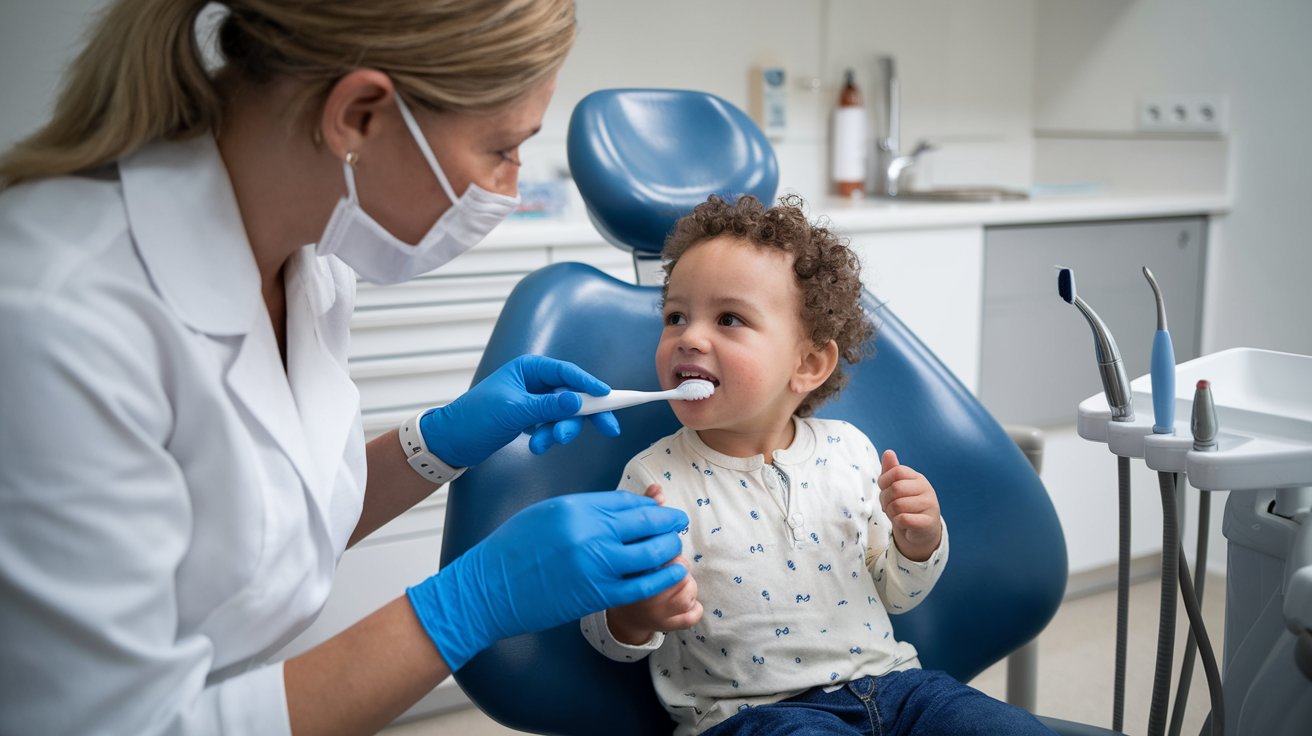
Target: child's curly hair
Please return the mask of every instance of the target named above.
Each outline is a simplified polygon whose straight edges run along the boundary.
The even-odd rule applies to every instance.
[[[801,295],[800,314],[803,325],[814,345],[820,348],[834,339],[840,356],[851,365],[865,356],[867,345],[874,334],[874,327],[861,306],[860,264],[856,255],[842,238],[828,228],[809,222],[803,210],[804,202],[798,195],[783,195],[777,205],[768,208],[753,196],[745,195],[732,202],[712,194],[707,200],[677,222],[673,231],[666,239],[662,252],[665,275],[662,298],[668,295],[669,277],[682,255],[695,245],[720,236],[732,236],[761,248],[781,250],[793,257],[793,269]],[[825,401],[843,388],[848,379],[840,363],[828,379],[803,399],[796,412],[797,416],[810,416]]]

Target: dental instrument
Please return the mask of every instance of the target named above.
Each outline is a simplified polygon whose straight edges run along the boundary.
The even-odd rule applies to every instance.
[[[1192,671],[1194,648],[1201,650],[1213,703],[1211,734],[1220,736],[1224,727],[1220,677],[1202,617],[1196,590],[1202,583],[1202,567],[1205,563],[1205,547],[1200,547],[1201,558],[1196,561],[1199,577],[1196,585],[1191,579],[1181,540],[1178,495],[1183,483],[1183,475],[1161,469],[1158,474],[1163,512],[1163,544],[1158,646],[1148,725],[1148,736],[1162,736],[1167,730],[1177,611],[1177,586],[1189,620],[1191,636],[1187,639],[1185,659],[1190,675],[1182,675],[1177,692],[1171,735],[1178,736]],[[1154,418],[1152,429],[1153,435],[1174,435],[1175,387],[1175,358],[1167,323],[1163,295],[1151,271],[1143,266],[1142,271],[1153,291],[1157,316],[1157,327],[1152,345],[1150,379]],[[1195,449],[1215,442],[1215,413],[1210,409],[1210,382],[1203,380],[1196,389],[1191,422]],[[1205,545],[1205,530],[1199,529],[1200,542]],[[1200,522],[1207,516],[1200,510]]]
[[[675,400],[696,401],[708,398],[715,392],[715,385],[709,381],[698,379],[693,379],[684,382],[674,389],[662,391],[615,390],[604,396],[581,395],[582,406],[575,416],[580,416],[621,409],[661,400]]]
[[[1142,271],[1153,291],[1157,310],[1157,327],[1154,337],[1151,356],[1151,371],[1153,390],[1154,423],[1153,428],[1154,433],[1163,434],[1174,433],[1175,358],[1172,342],[1167,326],[1167,319],[1161,290],[1150,269],[1144,266]]]
[[[1118,456],[1118,502],[1119,510],[1117,584],[1117,624],[1115,657],[1112,729],[1121,732],[1123,725],[1126,668],[1128,649],[1128,608],[1131,543],[1131,487],[1129,457]],[[1075,306],[1087,320],[1093,333],[1100,378],[1112,420],[1118,422],[1132,422],[1134,415],[1129,384],[1115,340],[1103,321],[1076,293],[1073,269],[1058,266],[1058,294],[1064,301]]]
[[[1181,547],[1176,488],[1177,480],[1173,473],[1160,472],[1159,487],[1163,508],[1163,542],[1158,643],[1148,725],[1148,736],[1161,736],[1165,733],[1169,707],[1177,612],[1176,587],[1187,580],[1177,580],[1178,568],[1186,563],[1180,553]],[[1175,364],[1172,342],[1168,331],[1164,302],[1161,291],[1151,271],[1145,266],[1141,270],[1153,291],[1157,316],[1157,326],[1152,346],[1150,375],[1154,420],[1152,431],[1156,434],[1174,434]]]
[[[1117,345],[1105,323],[1076,293],[1073,269],[1058,266],[1058,295],[1066,302],[1075,306],[1087,320],[1093,333],[1100,378],[1114,421],[1130,421],[1134,419],[1134,414],[1129,384]]]
[[[1210,381],[1204,379],[1197,381],[1191,416],[1191,431],[1193,438],[1193,449],[1197,451],[1210,452],[1216,451],[1218,447],[1216,436],[1218,431],[1215,407],[1210,386]]]
[[[1203,601],[1209,539],[1211,493],[1199,493],[1198,528],[1192,591],[1188,594],[1189,578],[1183,555],[1180,562],[1181,587],[1193,631],[1202,633],[1188,637],[1180,673],[1175,700],[1168,732],[1169,736],[1179,736],[1186,708],[1196,652],[1201,651],[1213,709],[1210,718],[1213,734],[1221,734],[1224,730],[1224,699],[1221,690],[1221,678],[1212,648],[1201,619],[1201,606]],[[1197,382],[1192,407],[1190,424],[1194,450],[1201,452],[1217,452],[1217,419],[1209,381],[1203,378]],[[1199,613],[1195,625],[1195,615],[1190,609],[1191,598],[1196,601]]]

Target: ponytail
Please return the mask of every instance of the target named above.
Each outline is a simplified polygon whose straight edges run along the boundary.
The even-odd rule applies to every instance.
[[[107,164],[156,139],[185,139],[211,130],[219,121],[221,98],[206,70],[194,27],[208,0],[117,0],[103,15],[84,48],[66,73],[50,122],[0,157],[0,190],[24,181],[73,173]]]

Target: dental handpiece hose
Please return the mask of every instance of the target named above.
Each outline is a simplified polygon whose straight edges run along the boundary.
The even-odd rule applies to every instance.
[[[1192,678],[1193,655],[1195,648],[1201,656],[1212,706],[1210,717],[1211,736],[1224,736],[1225,720],[1221,674],[1202,618],[1201,605],[1206,569],[1208,530],[1210,522],[1210,493],[1200,493],[1198,544],[1195,562],[1194,584],[1190,585],[1189,572],[1181,549],[1179,567],[1181,593],[1190,622],[1192,636],[1188,640],[1169,731],[1172,736],[1179,736],[1187,703],[1188,687]],[[1209,380],[1199,380],[1196,386],[1191,415],[1191,430],[1193,437],[1193,450],[1201,452],[1213,452],[1218,449],[1217,436],[1218,425]]]
[[[1158,640],[1154,679],[1149,713],[1148,736],[1164,736],[1167,722],[1167,714],[1173,660],[1177,605],[1177,592],[1180,557],[1179,529],[1175,499],[1174,474],[1162,472],[1158,474],[1163,516],[1163,537],[1160,608]]]
[[[1177,516],[1175,480],[1171,474],[1159,473],[1159,483],[1163,508],[1163,539],[1159,629],[1157,654],[1148,725],[1148,736],[1163,736],[1167,725],[1174,646],[1177,604],[1178,567],[1180,563],[1179,522]],[[1152,347],[1150,376],[1154,415],[1153,433],[1158,434],[1174,434],[1175,366],[1173,347],[1168,330],[1164,302],[1161,291],[1151,271],[1143,266],[1142,272],[1152,289],[1156,306],[1157,326]]]
[[[1113,422],[1133,422],[1134,413],[1129,384],[1114,337],[1099,316],[1077,293],[1073,270],[1058,266],[1058,293],[1062,300],[1076,307],[1088,323],[1092,332],[1099,374]],[[1118,504],[1119,532],[1117,578],[1116,629],[1112,729],[1119,732],[1123,727],[1128,640],[1128,606],[1130,567],[1131,503],[1130,461],[1128,457],[1118,456]]]

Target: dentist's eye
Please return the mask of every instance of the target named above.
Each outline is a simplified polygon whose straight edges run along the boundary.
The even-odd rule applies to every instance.
[[[726,313],[722,315],[718,318],[718,325],[729,327],[740,326],[744,324],[740,318],[735,315]]]
[[[672,325],[676,326],[686,324],[687,320],[683,314],[675,312],[672,312],[665,317],[665,323],[668,325]]]
[[[521,166],[521,162],[518,153],[518,147],[514,148],[506,149],[498,152],[498,155],[505,161],[517,166]]]

